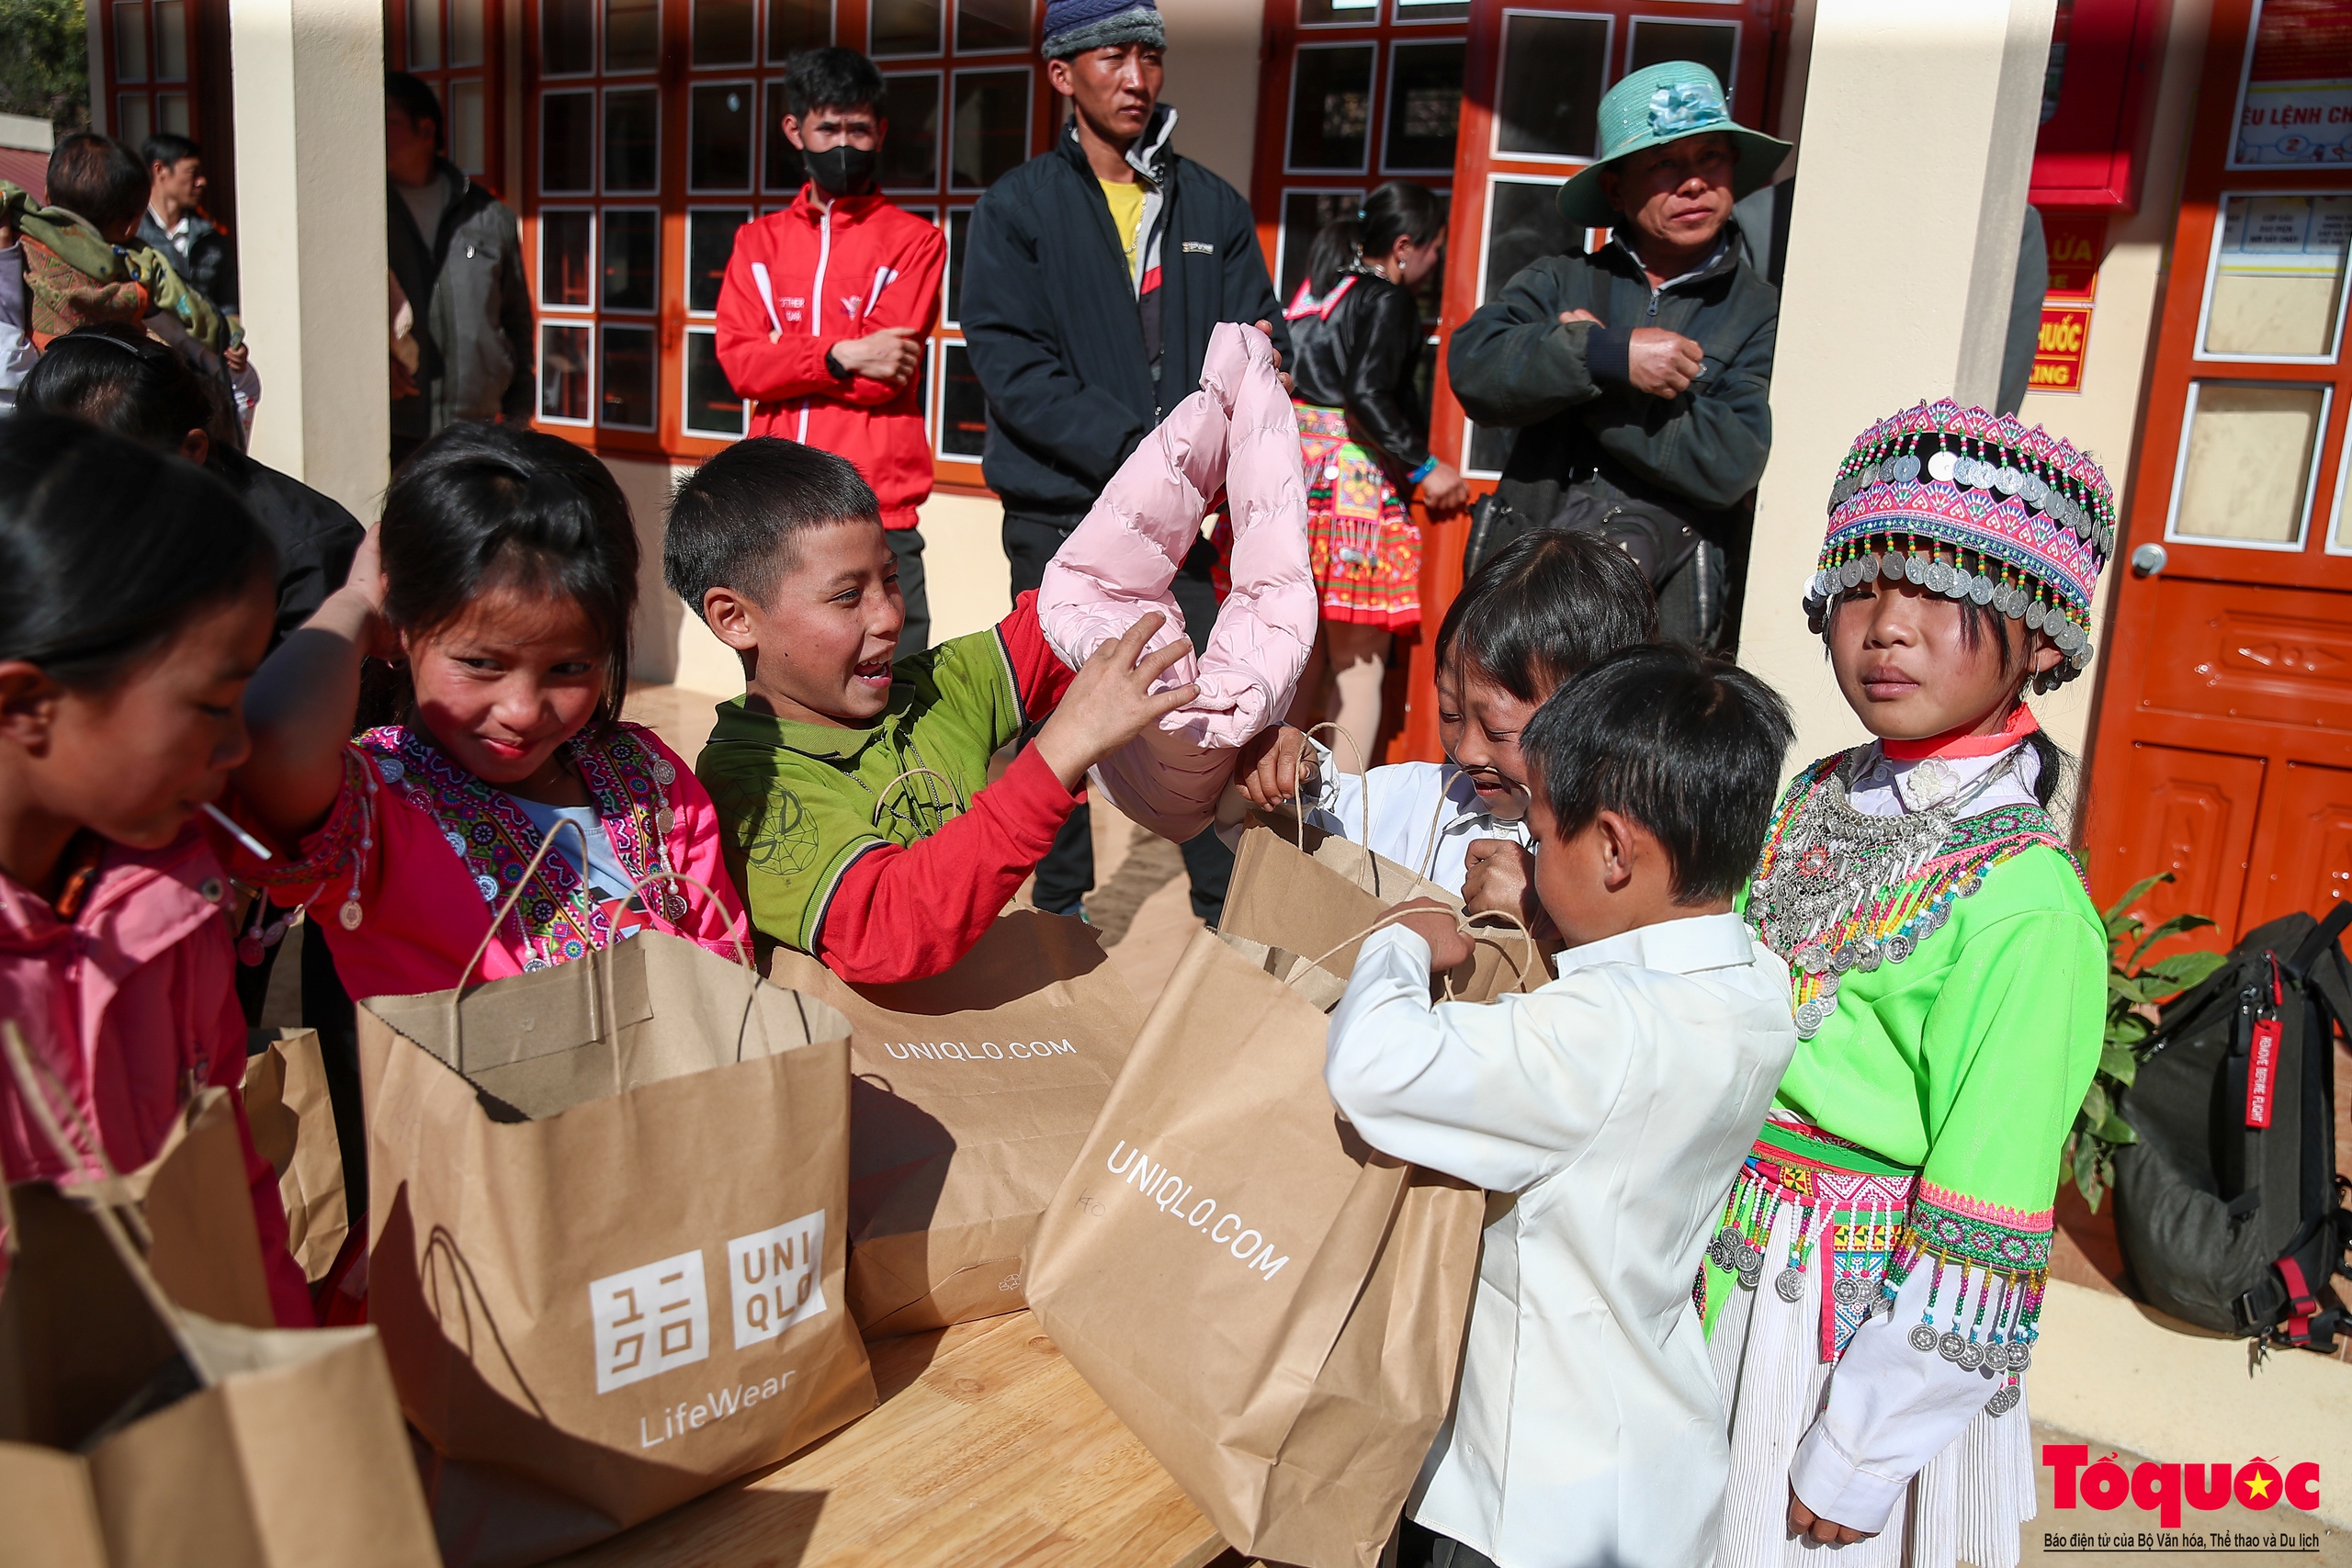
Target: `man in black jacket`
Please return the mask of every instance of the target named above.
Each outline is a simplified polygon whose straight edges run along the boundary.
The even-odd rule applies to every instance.
[[[1045,567],[1126,457],[1169,411],[1196,389],[1210,333],[1219,321],[1267,322],[1279,352],[1290,344],[1246,200],[1220,177],[1170,149],[1175,110],[1159,103],[1165,33],[1152,0],[1050,0],[1042,50],[1054,89],[1071,101],[1070,125],[1056,147],[997,181],[977,206],[966,252],[960,309],[970,356],[989,404],[983,474],[1004,503],[1003,538],[1015,593],[1039,587]],[[1051,911],[1077,913],[1092,884],[1091,822],[1081,805],[1037,870],[1036,903]],[[1213,924],[1220,912],[1233,859],[1211,829],[1183,846],[1195,914]],[[1216,615],[1210,546],[1196,544],[1172,587],[1196,648],[1203,647]]]
[[[187,138],[161,132],[146,141],[140,152],[150,166],[152,186],[146,212],[141,216],[137,238],[156,251],[182,279],[229,316],[240,313],[234,245],[199,209],[208,186],[200,147]]]

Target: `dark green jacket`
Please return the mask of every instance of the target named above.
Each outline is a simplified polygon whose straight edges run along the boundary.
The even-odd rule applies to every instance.
[[[1465,411],[1479,424],[1518,431],[1503,471],[1502,500],[1533,517],[1549,517],[1566,484],[1597,479],[1598,488],[1659,503],[1702,528],[1724,513],[1745,513],[1769,456],[1771,425],[1768,402],[1777,324],[1778,291],[1747,263],[1735,233],[1710,265],[1654,293],[1637,259],[1613,240],[1597,254],[1546,256],[1517,274],[1453,335],[1447,355],[1451,385]],[[1629,333],[1645,325],[1674,331],[1701,344],[1706,373],[1689,391],[1668,400],[1637,391],[1625,380]],[[1606,325],[1559,322],[1560,314],[1588,310]]]

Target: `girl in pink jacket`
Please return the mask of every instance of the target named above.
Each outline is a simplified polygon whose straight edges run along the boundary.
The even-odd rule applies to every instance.
[[[433,992],[501,977],[563,962],[652,925],[732,957],[749,931],[723,863],[716,811],[690,768],[647,729],[622,721],[639,551],[628,503],[594,455],[555,437],[510,426],[469,423],[445,429],[405,464],[387,494],[383,521],[356,558],[347,583],[268,659],[246,700],[254,752],[235,778],[242,816],[294,853],[285,861],[237,860],[238,875],[273,888],[279,905],[308,905],[354,998]],[[406,674],[405,718],[351,739],[363,659],[373,654]]]
[[[33,1092],[58,1094],[48,1109],[75,1145],[69,1156],[53,1146],[11,1075],[0,1074],[0,1172],[9,1180],[85,1179],[142,1166],[156,1155],[189,1099],[207,1085],[228,1088],[236,1111],[273,1306],[282,1326],[312,1323],[307,1284],[288,1253],[276,1173],[254,1150],[240,1096],[246,1033],[236,997],[227,880],[195,818],[249,751],[239,701],[273,631],[276,554],[266,536],[224,485],[200,470],[74,421],[22,412],[0,423],[0,1019],[17,1025],[37,1064]]]
[[[1212,823],[1242,744],[1282,717],[1317,637],[1318,601],[1310,564],[1296,412],[1277,374],[1277,358],[1265,332],[1227,321],[1214,329],[1199,385],[1131,455],[1046,570],[1037,602],[1039,622],[1057,654],[1073,669],[1151,612],[1167,617],[1148,646],[1154,649],[1187,639],[1183,619],[1170,587],[1220,487],[1233,513],[1232,586],[1197,663],[1189,651],[1161,676],[1155,691],[1197,682],[1200,694],[1091,770],[1091,781],[1128,817],[1171,841],[1184,842]]]

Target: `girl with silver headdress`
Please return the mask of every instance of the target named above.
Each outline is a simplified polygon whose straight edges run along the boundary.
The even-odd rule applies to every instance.
[[[1883,420],[1859,438],[1831,491],[1828,535],[1804,602],[1846,698],[1875,739],[1805,768],[1786,793],[1743,905],[1747,919],[1791,967],[1800,1043],[1703,1265],[1695,1292],[1730,1417],[1733,1462],[1717,1559],[1726,1568],[1815,1562],[1824,1544],[1854,1568],[2014,1565],[2037,1495],[2024,1390],[2046,1277],[2062,1147],[2101,1051],[2107,953],[2103,927],[2048,809],[2062,761],[2023,699],[2075,675],[2088,661],[2093,585],[2115,542],[2112,492],[2096,463],[2038,428],[1944,400]]]

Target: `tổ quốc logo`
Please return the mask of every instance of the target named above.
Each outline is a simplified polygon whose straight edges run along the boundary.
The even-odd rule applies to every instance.
[[[713,1339],[704,1253],[696,1249],[595,1280],[590,1287],[596,1391],[601,1395],[709,1359]],[[731,1239],[726,1244],[728,1314],[732,1348],[741,1352],[775,1338],[797,1324],[816,1318],[828,1308],[821,1286],[825,1215],[822,1209],[775,1227]],[[649,1449],[783,1393],[794,1373],[786,1370],[760,1378],[739,1378],[639,1419],[639,1447]]]
[[[2253,1511],[2267,1510],[2281,1503],[2308,1513],[2320,1506],[2321,1467],[2316,1461],[2290,1462],[2256,1457],[2239,1463],[2180,1463],[2141,1461],[2127,1471],[2113,1452],[2094,1461],[2086,1444],[2044,1444],[2041,1462],[2052,1471],[2052,1501],[2055,1510],[2092,1509],[2110,1512],[2129,1503],[2157,1515],[2164,1529],[2181,1529],[2185,1509],[2213,1513],[2234,1504]]]

